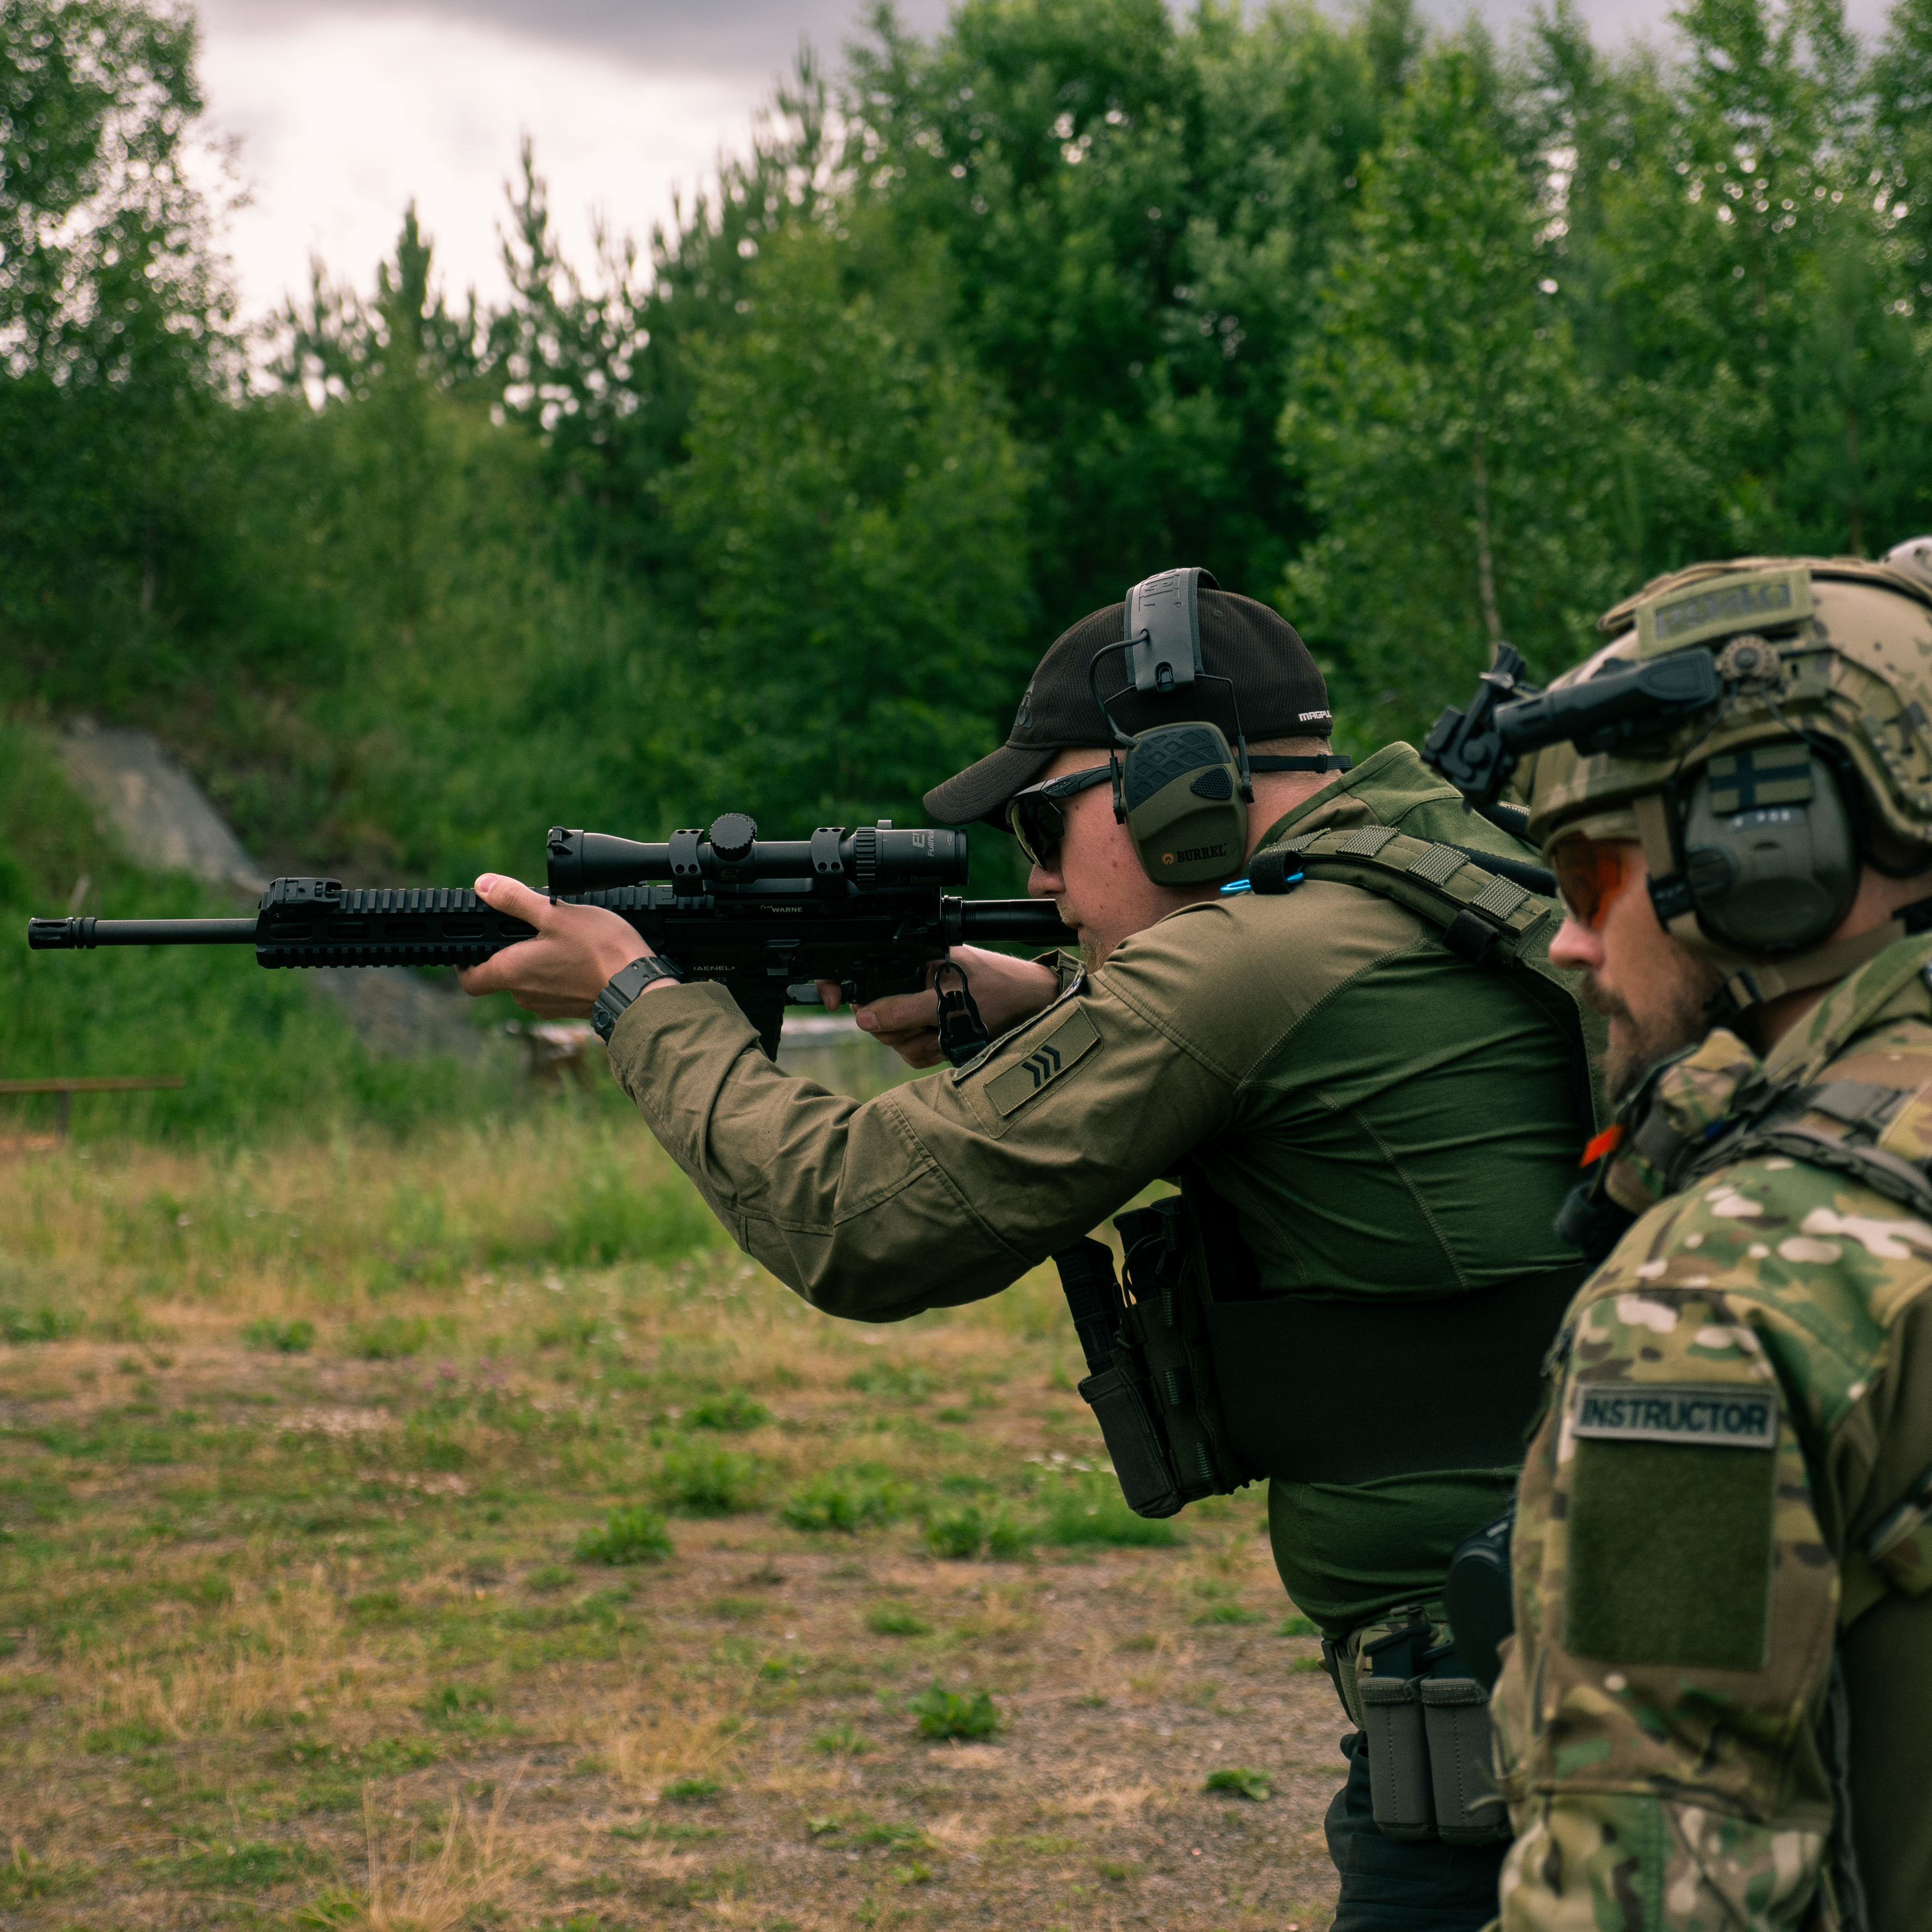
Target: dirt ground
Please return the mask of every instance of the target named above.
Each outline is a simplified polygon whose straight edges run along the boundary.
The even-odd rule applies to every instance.
[[[34,1310],[18,1226],[0,1308],[0,1924],[37,1928],[286,1925],[406,1928],[953,1926],[1314,1932],[1334,1907],[1321,1826],[1346,1723],[1268,1558],[1258,1490],[1193,1508],[1173,1530],[1126,1516],[1069,1376],[1072,1342],[1050,1283],[1032,1280],[992,1304],[874,1331],[826,1322],[727,1252],[655,1267],[480,1271],[428,1291],[331,1296],[286,1260],[215,1272],[184,1253],[133,1304]],[[178,1174],[166,1202],[190,1228],[203,1208]],[[1204,1788],[1215,1771],[1260,1773],[1239,1791]]]

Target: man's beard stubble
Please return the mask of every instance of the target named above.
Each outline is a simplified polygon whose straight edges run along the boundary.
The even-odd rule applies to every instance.
[[[1622,997],[1606,990],[1592,972],[1582,974],[1580,992],[1586,1003],[1621,1025],[1606,1048],[1603,1066],[1606,1100],[1612,1109],[1621,1106],[1653,1065],[1700,1043],[1712,1028],[1706,1012],[1706,1002],[1722,982],[1723,975],[1715,966],[1678,948],[1670,976],[1652,977],[1645,986],[1645,1012],[1640,1016]]]

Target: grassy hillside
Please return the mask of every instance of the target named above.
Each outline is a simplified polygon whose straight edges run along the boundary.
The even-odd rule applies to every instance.
[[[506,299],[452,308],[412,208],[384,263],[340,263],[252,339],[225,291],[219,221],[180,161],[200,115],[193,11],[151,0],[16,0],[16,121],[64,131],[36,166],[1,176],[0,296],[0,904],[58,908],[84,869],[125,910],[191,908],[192,887],[134,878],[98,850],[22,724],[91,714],[158,731],[268,868],[370,884],[458,883],[486,865],[535,876],[553,823],[650,838],[740,808],[774,835],[920,814],[926,789],[1001,739],[1042,646],[1138,578],[1185,562],[1281,608],[1324,665],[1346,750],[1421,734],[1509,638],[1542,676],[1590,648],[1595,613],[1665,566],[1756,550],[1878,551],[1932,522],[1932,149],[1926,134],[1932,0],[1894,0],[1864,40],[1778,0],[1688,5],[1656,50],[1600,50],[1572,9],[1547,14],[1505,47],[1474,26],[1432,31],[1412,1],[1175,15],[1161,0],[966,1],[928,40],[875,21],[833,71],[806,55],[753,140],[665,231],[574,265],[560,256],[533,154],[511,195]],[[370,1065],[297,987],[224,955],[32,962],[0,938],[0,1059],[10,1072],[183,1071],[187,1091],[112,1108],[129,1126],[253,1132],[269,1120],[408,1124],[440,1108],[496,1105],[467,1076]],[[975,832],[974,892],[1016,889],[1014,842]]]
[[[447,1058],[380,1061],[365,1052],[346,1021],[297,973],[262,971],[245,948],[179,948],[30,953],[26,940],[28,916],[62,913],[85,876],[86,910],[125,917],[232,914],[235,902],[185,876],[151,876],[128,862],[70,784],[44,732],[0,720],[0,1078],[72,1075],[182,1075],[182,1090],[76,1099],[72,1130],[81,1139],[124,1133],[249,1141],[331,1131],[356,1122],[398,1132],[432,1116],[447,1118],[512,1105],[518,1090],[509,1070],[464,1067]],[[52,1100],[8,1099],[0,1133],[51,1122]]]

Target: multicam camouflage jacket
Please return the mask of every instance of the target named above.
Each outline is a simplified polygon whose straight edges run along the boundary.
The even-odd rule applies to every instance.
[[[1654,1076],[1630,1110],[1606,1177],[1610,1195],[1640,1215],[1579,1295],[1552,1352],[1552,1397],[1524,1468],[1514,1547],[1516,1631],[1492,1705],[1498,1770],[1516,1833],[1502,1880],[1502,1932],[1771,1932],[1771,1928],[1924,1932],[1932,1916],[1932,940],[1896,945],[1840,986],[1762,1061],[1722,1030]]]

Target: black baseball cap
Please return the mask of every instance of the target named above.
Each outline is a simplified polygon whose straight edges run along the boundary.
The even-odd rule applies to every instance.
[[[925,794],[925,810],[938,823],[958,825],[980,820],[1005,830],[1005,806],[1016,793],[1036,781],[1061,749],[1107,745],[1112,734],[1093,694],[1088,670],[1096,651],[1123,638],[1125,601],[1092,613],[1061,634],[1042,658],[1025,692],[1006,745]],[[1295,629],[1274,609],[1244,596],[1204,586],[1197,592],[1202,668],[1208,676],[1232,681],[1243,730],[1249,742],[1294,737],[1328,738],[1333,723],[1324,677]],[[1122,654],[1115,652],[1100,664],[1099,688],[1122,728],[1130,734],[1166,724],[1204,718],[1234,736],[1234,716],[1226,684],[1196,683],[1162,696],[1136,692],[1126,674]]]

